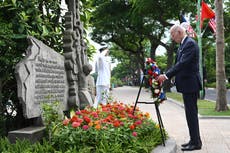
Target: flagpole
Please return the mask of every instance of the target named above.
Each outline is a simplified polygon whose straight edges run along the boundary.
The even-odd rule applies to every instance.
[[[203,85],[204,87],[203,80],[203,69],[202,54],[202,42],[201,29],[200,25],[201,17],[201,12],[200,14],[201,6],[201,0],[198,0],[197,5],[197,14],[198,18],[196,26],[198,39],[199,52],[199,67],[201,79],[202,90],[201,88],[200,93],[200,98],[202,99],[204,98],[204,94],[203,89],[204,89]]]

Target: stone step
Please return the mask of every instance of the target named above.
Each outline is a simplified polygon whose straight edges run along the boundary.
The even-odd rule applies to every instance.
[[[11,143],[15,143],[17,139],[22,140],[28,140],[33,143],[34,143],[41,140],[43,138],[45,130],[45,127],[43,126],[32,126],[28,127],[12,131],[11,130],[8,134],[8,138]]]

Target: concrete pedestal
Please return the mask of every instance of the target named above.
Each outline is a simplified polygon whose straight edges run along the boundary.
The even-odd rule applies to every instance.
[[[8,138],[11,143],[15,143],[17,139],[22,140],[28,140],[32,142],[33,143],[37,142],[35,141],[40,141],[44,135],[45,127],[43,126],[38,127],[36,126],[30,126],[32,127],[28,127],[12,131],[11,130],[8,134]]]

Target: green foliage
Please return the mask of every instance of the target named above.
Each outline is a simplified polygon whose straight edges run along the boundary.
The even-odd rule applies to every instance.
[[[229,89],[230,89],[230,82],[226,84],[226,88]]]
[[[167,61],[167,56],[162,55],[160,56],[156,56],[157,62],[158,67],[159,67],[162,72],[166,70],[167,66],[167,63],[164,61]]]
[[[27,44],[26,40],[26,36],[29,35],[34,36],[41,40],[49,46],[60,52],[62,47],[62,37],[63,23],[59,22],[60,16],[60,7],[59,0],[43,2],[41,1],[33,1],[27,2],[29,1],[6,1],[2,2],[2,10],[4,10],[4,14],[1,12],[0,17],[8,23],[13,25],[12,28],[14,34],[13,41],[17,42],[17,46],[20,51],[19,53],[23,53]],[[23,44],[18,44],[19,41],[23,42]],[[5,14],[9,14],[6,18]],[[41,8],[44,7],[45,11]]]
[[[117,1],[93,0],[92,4],[93,8],[93,15],[90,21],[91,25],[93,26],[92,39],[97,42],[105,41],[114,43],[116,48],[115,53],[110,53],[122,63],[117,69],[113,71],[113,74],[120,76],[115,78],[124,78],[125,76],[129,77],[129,75],[135,78],[139,78],[139,74],[135,75],[136,70],[143,69],[144,67],[145,58],[148,57],[158,60],[155,56],[156,48],[161,45],[169,49],[169,43],[163,43],[162,40],[166,38],[165,32],[169,29],[172,24],[170,22],[178,18],[179,13],[183,10],[186,12],[195,12],[196,5],[192,0],[187,1],[183,0],[176,3],[173,1],[167,0],[156,2],[158,1],[141,0],[121,1]],[[162,67],[166,68],[166,65],[162,63]],[[115,74],[116,71],[123,74]],[[186,10],[183,8],[188,8]]]
[[[212,88],[216,88],[216,82],[213,82],[205,84],[206,87]]]
[[[89,153],[102,152],[112,152],[116,153],[127,152],[127,153],[131,150],[136,153],[143,152],[150,152],[154,146],[162,143],[161,134],[158,125],[150,119],[148,114],[143,114],[138,109],[135,113],[135,116],[131,115],[132,113],[132,107],[122,104],[116,103],[112,103],[104,106],[100,106],[96,111],[94,108],[89,107],[85,109],[72,114],[71,118],[63,120],[63,125],[53,137],[54,147],[58,150],[65,152],[68,150],[75,150],[79,152],[87,150]]]
[[[206,29],[205,33],[203,34],[202,41],[202,52],[203,52],[202,56],[206,70],[207,74],[206,73],[207,78],[206,78],[208,83],[215,82],[216,80],[216,51],[215,40],[210,29]],[[209,23],[204,23],[207,24]]]
[[[0,117],[0,138],[6,135],[6,124],[5,126],[6,122],[6,117],[5,116],[1,114]]]
[[[131,6],[129,2],[123,1],[93,1],[93,5],[95,8],[93,11],[93,16],[90,21],[93,27],[93,31],[91,34],[93,40],[97,42],[101,42],[101,41],[113,43],[114,48],[111,49],[111,55],[115,55],[114,57],[119,58],[123,54],[131,59],[136,61],[137,65],[132,65],[135,69],[143,63],[144,59],[143,53],[144,55],[144,44],[146,43],[146,39],[142,35],[137,33],[140,28],[136,27],[132,24],[130,20],[130,16]],[[119,51],[119,53],[116,52]]]
[[[60,103],[59,101],[56,101],[52,102],[43,102],[42,105],[42,116],[43,122],[46,127],[47,132],[48,134],[48,138],[50,142],[52,137],[52,136],[58,126],[60,126],[60,122],[62,119],[62,114],[60,114]]]
[[[49,143],[45,140],[42,141],[42,143],[35,143],[33,144],[27,140],[16,140],[16,143],[13,144],[9,142],[10,141],[6,138],[1,138],[0,141],[0,152],[3,153],[43,153],[48,153],[55,152],[55,151],[51,144]]]
[[[116,67],[112,70],[112,76],[119,79],[124,79],[126,77],[131,75],[132,74],[131,70],[129,66],[129,61],[127,60],[126,62],[124,59],[124,62],[118,63]]]
[[[123,83],[120,79],[113,77],[111,77],[111,83],[113,87],[116,87],[124,85],[123,84]]]
[[[33,36],[43,41],[47,45],[55,49],[56,51],[61,52],[62,50],[62,38],[63,24],[60,19],[61,16],[60,11],[60,0],[48,1],[40,1],[34,0],[30,1],[24,0],[7,0],[3,1],[0,1],[0,66],[0,82],[1,80],[0,89],[0,98],[1,108],[0,112],[5,112],[4,108],[5,104],[10,98],[19,111],[22,109],[17,98],[17,86],[14,72],[16,64],[22,59],[28,45],[26,37],[29,35]],[[16,126],[20,127],[23,121],[22,113],[18,113],[15,120],[18,123],[13,125],[15,126],[10,126],[8,130],[10,130]]]
[[[208,83],[207,82],[206,87],[215,88],[216,88],[216,82],[211,82],[213,83]],[[229,89],[230,89],[230,83],[226,83],[226,88]]]
[[[139,152],[147,153],[151,152],[153,148],[162,143],[161,133],[158,125],[154,121],[149,118],[150,117],[148,113],[143,113],[137,108],[134,115],[132,115],[133,107],[117,103],[101,106],[101,109],[96,110],[93,108],[87,108],[78,112],[71,111],[71,118],[63,121],[63,125],[58,127],[50,142],[45,139],[41,141],[33,144],[27,140],[18,140],[12,145],[7,138],[0,138],[0,152],[5,153],[42,153],[40,152],[51,153],[53,152],[58,153],[99,153],[103,152],[105,153],[109,152],[118,153],[141,153]],[[44,110],[46,110],[46,117],[45,121],[48,122],[48,118],[55,121],[57,117],[57,113],[51,113],[52,111],[56,112],[52,106],[43,104]],[[81,123],[76,126],[76,122]],[[166,130],[162,132],[166,134]],[[60,122],[56,124],[62,123]]]
[[[215,110],[216,103],[211,101],[206,100],[202,100],[198,99],[198,111],[200,115],[209,116],[230,116],[230,110],[218,112],[216,111]],[[168,92],[167,95],[167,97],[171,98],[181,103],[183,102],[182,95],[180,93]]]

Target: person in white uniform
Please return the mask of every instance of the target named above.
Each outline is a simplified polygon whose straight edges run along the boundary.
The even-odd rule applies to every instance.
[[[102,47],[102,48],[99,49],[100,53],[97,59],[96,63],[95,70],[97,73],[98,74],[96,82],[96,98],[94,104],[94,108],[97,108],[100,103],[104,105],[107,103],[109,95],[110,83],[111,74],[110,63],[110,59],[108,58],[109,52],[108,46],[105,43]]]

